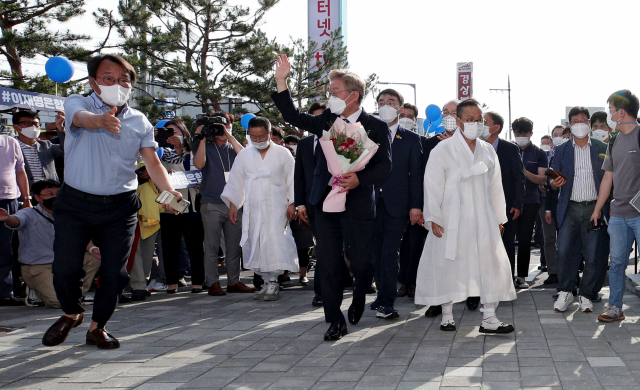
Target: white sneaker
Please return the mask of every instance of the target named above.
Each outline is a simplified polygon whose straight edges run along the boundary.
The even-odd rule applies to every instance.
[[[156,283],[156,279],[150,279],[148,283],[146,289],[149,291],[151,291],[153,287]]]
[[[593,305],[591,300],[586,298],[582,296],[579,296],[579,299],[580,309],[582,312],[589,313],[593,311]]]
[[[155,292],[167,291],[168,287],[167,285],[159,282],[157,282],[151,287],[150,291]]]
[[[279,293],[280,287],[278,283],[276,282],[269,282],[264,284],[268,284],[265,294],[263,299],[266,301],[273,301],[277,300]]]
[[[573,302],[574,298],[572,293],[570,292],[566,292],[562,291],[561,293],[560,291],[557,299],[554,305],[554,310],[559,312],[563,312],[567,310],[568,306]]]
[[[257,291],[254,295],[254,299],[259,300],[264,300],[264,296],[267,290],[269,282],[267,281],[263,283],[261,290]]]
[[[26,290],[27,294],[27,298],[25,300],[25,305],[29,307],[40,307],[45,305],[43,301],[38,297],[35,290],[30,288],[27,285]]]

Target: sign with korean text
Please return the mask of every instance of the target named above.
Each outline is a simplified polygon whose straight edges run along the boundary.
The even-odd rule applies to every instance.
[[[458,93],[457,91],[458,100],[462,101],[471,98],[473,90],[472,87],[473,80],[472,76],[473,72],[473,62],[467,62],[465,63],[457,63],[457,83]]]
[[[324,62],[323,51],[320,49],[323,43],[329,39],[333,30],[341,29],[341,34],[345,43],[346,39],[346,30],[344,20],[345,20],[346,0],[308,0],[308,32],[309,40],[317,43],[317,49],[313,57],[310,62],[309,66],[310,70]]]
[[[39,111],[64,111],[63,103],[67,98],[50,95],[26,91],[0,87],[0,105],[10,106]]]
[[[201,170],[194,170],[190,171],[180,171],[169,174],[169,180],[175,190],[195,187],[202,182],[202,174]]]

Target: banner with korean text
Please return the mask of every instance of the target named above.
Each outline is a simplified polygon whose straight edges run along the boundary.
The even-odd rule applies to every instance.
[[[64,111],[63,103],[67,98],[50,95],[26,91],[0,87],[0,105],[16,107],[40,111]]]
[[[472,89],[473,77],[473,62],[467,62],[465,63],[457,63],[457,83],[458,93],[457,91],[458,100],[462,101],[467,99],[472,98],[473,88]]]
[[[193,170],[191,171],[180,171],[174,172],[169,174],[169,180],[175,190],[180,189],[193,188],[202,182],[202,174],[201,170]]]
[[[312,70],[324,61],[323,52],[321,49],[322,44],[330,38],[332,31],[341,29],[342,40],[346,45],[346,0],[308,0],[308,31],[309,41],[316,42],[318,48],[310,62],[309,69]]]

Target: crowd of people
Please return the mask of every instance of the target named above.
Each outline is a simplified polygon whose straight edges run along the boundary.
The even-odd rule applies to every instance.
[[[609,95],[607,113],[578,106],[568,111],[569,126],[558,125],[536,145],[532,141],[534,122],[522,116],[511,123],[515,143],[499,138],[507,124],[497,112],[483,112],[477,100],[449,101],[442,108],[444,132],[428,139],[417,134],[418,109],[392,88],[377,94],[378,117],[369,114],[361,107],[366,85],[360,76],[345,70],[330,71],[327,102],[315,102],[304,112],[295,106],[286,84],[291,67],[285,55],[277,57],[273,101],[287,123],[311,134],[306,137],[287,136],[264,117],[251,118],[244,146],[232,134],[233,114],[213,113],[211,123],[187,128],[182,120],[170,119],[152,126],[144,115],[127,104],[137,74],[129,62],[115,55],[99,55],[87,63],[92,94],[70,96],[56,118],[57,140],[41,140],[38,112],[17,110],[12,118],[15,137],[0,134],[0,305],[61,308],[64,313],[43,336],[44,345],[58,345],[84,320],[84,305],[94,305],[86,343],[103,348],[119,348],[119,340],[104,329],[118,302],[143,301],[153,293],[175,294],[190,275],[191,293],[221,296],[233,293],[252,294],[255,300],[275,301],[293,273],[299,273],[299,285],[309,285],[310,256],[316,256],[312,305],[324,308],[328,328],[324,340],[338,340],[348,332],[341,306],[346,286],[354,289],[346,318],[356,325],[365,311],[366,294],[377,294],[370,306],[378,318],[392,320],[399,317],[394,300],[406,296],[427,307],[425,317],[441,317],[440,330],[456,331],[452,303],[465,301],[469,311],[482,307],[481,333],[510,333],[515,326],[499,321],[496,312],[500,301],[516,300],[516,289],[528,288],[532,240],[536,237],[541,253],[541,270],[548,274],[543,284],[556,286],[554,311],[568,311],[577,296],[579,311],[591,312],[609,272],[609,303],[598,319],[604,323],[624,320],[622,299],[629,254],[640,233],[640,132],[638,125],[639,98],[626,89]],[[361,126],[379,148],[363,170],[332,177],[319,140],[337,118]],[[202,182],[194,187],[174,190],[168,177],[175,172],[201,170]],[[323,201],[334,188],[346,194],[345,212],[324,212]],[[183,212],[177,212],[175,203],[156,201],[164,191],[189,204]],[[253,270],[252,286],[241,282],[241,270]],[[169,131],[160,147],[154,137]],[[96,284],[94,297],[87,293]]]

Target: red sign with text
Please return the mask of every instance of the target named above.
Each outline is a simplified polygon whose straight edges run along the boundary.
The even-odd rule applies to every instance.
[[[462,101],[471,98],[473,90],[472,87],[473,62],[468,62],[466,63],[457,63],[457,87],[458,91],[457,92],[458,100]]]

